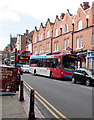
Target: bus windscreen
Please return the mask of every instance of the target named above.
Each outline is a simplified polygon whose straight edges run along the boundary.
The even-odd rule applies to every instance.
[[[62,62],[63,60],[63,66],[66,71],[74,71],[77,67],[78,69],[78,65],[80,61],[80,57],[76,55],[67,55],[63,56],[62,60],[63,58]]]

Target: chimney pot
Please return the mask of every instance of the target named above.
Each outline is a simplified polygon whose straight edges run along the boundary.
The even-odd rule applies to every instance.
[[[30,31],[26,30],[26,34],[30,33],[28,32]]]
[[[62,20],[63,19],[65,14],[63,13],[61,13],[60,20]]]
[[[83,2],[83,5],[82,6],[84,10],[88,9],[90,6],[89,7],[89,2]]]

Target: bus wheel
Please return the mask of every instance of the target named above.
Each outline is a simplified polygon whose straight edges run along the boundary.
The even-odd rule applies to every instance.
[[[53,72],[50,72],[50,78],[53,78]]]
[[[36,76],[36,70],[34,70],[34,76]]]
[[[72,77],[72,83],[76,83],[75,77]]]

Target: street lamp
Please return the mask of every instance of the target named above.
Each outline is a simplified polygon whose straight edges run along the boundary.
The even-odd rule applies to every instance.
[[[16,58],[17,52],[17,48],[15,48],[15,68],[17,63]]]
[[[72,22],[72,54],[73,52],[73,40],[74,28],[74,19]]]

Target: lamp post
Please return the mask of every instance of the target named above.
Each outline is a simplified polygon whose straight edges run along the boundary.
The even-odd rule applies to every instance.
[[[72,22],[72,54],[73,52],[73,44],[74,32],[74,19]]]
[[[16,58],[17,52],[17,48],[15,48],[15,68],[17,63]]]

